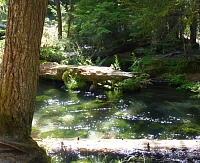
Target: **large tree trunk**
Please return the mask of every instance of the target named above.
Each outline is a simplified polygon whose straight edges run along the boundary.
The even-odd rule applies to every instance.
[[[35,101],[37,84],[39,67],[39,53],[44,22],[46,9],[48,4],[48,0],[10,0],[9,2],[7,22],[5,49],[3,59],[3,64],[0,81],[0,138],[4,140],[8,140],[22,142],[29,140],[31,132],[32,121],[34,110]]]

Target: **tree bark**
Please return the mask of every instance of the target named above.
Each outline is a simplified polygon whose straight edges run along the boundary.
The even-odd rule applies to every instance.
[[[37,85],[38,78],[39,64],[39,54],[45,16],[46,11],[48,4],[48,0],[10,0],[9,2],[7,22],[5,48],[3,59],[3,63],[2,70],[0,78],[0,138],[13,141],[22,142],[27,141],[30,137],[34,110]]]

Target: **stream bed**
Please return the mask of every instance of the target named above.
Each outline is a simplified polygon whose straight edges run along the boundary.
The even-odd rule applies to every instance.
[[[193,94],[188,92],[177,90],[174,88],[166,86],[151,86],[141,91],[142,92],[129,93],[118,91],[111,91],[99,90],[93,91],[85,90],[71,91],[66,89],[63,83],[48,81],[40,81],[36,103],[36,110],[34,115],[32,137],[35,138],[77,138],[100,139],[144,139],[142,138],[151,139],[200,139],[200,100],[193,98]]]

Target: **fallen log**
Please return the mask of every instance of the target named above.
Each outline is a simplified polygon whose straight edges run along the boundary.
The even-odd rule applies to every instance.
[[[160,151],[158,150],[170,151],[174,149],[195,151],[200,153],[200,140],[159,140],[137,139],[132,139],[134,140],[128,139],[99,139],[95,140],[85,139],[64,139],[49,138],[41,140],[36,140],[39,146],[41,146],[45,148],[49,152],[55,152],[61,150],[70,151],[77,150],[83,152],[104,152],[113,151],[116,153],[118,153],[136,150],[153,151]]]
[[[125,80],[123,79],[134,78],[135,76],[136,75],[130,72],[125,72],[112,69],[114,68],[109,67],[89,66],[90,65],[86,66],[66,65],[62,65],[55,63],[54,63],[47,62],[40,65],[40,76],[41,78],[45,78],[57,80],[61,80],[62,82],[64,76],[63,75],[66,71],[69,72],[73,72],[72,75],[75,74],[81,79],[92,82],[94,84],[101,81],[111,80],[112,81],[116,81],[114,82]]]
[[[148,163],[149,162],[174,162],[175,159],[177,163],[178,162],[200,162],[200,140],[157,140],[137,139],[139,140],[105,139],[92,140],[84,139],[55,139],[49,138],[51,139],[37,140],[39,145],[47,149],[48,154],[53,157],[59,157],[65,162],[70,162],[82,158],[96,158],[104,160],[106,158],[110,158],[110,161],[108,159],[107,162],[109,162],[115,160],[126,162],[134,161],[139,162],[145,162],[146,159]]]

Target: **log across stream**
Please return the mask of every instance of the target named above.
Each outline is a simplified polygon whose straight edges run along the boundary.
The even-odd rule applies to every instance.
[[[125,79],[132,78],[136,77],[134,76],[136,75],[131,72],[127,72],[116,70],[115,71],[112,67],[108,67],[90,66],[86,66],[68,65],[60,65],[56,63],[47,62],[40,65],[40,77],[43,78],[58,80],[63,80],[63,76],[64,72],[68,72],[72,71],[82,79],[86,81],[89,81],[94,83],[100,81],[112,80],[115,81],[121,81]]]
[[[74,155],[77,153],[77,155],[86,155],[104,153],[105,155],[126,156],[135,156],[139,157],[141,155],[147,155],[150,157],[158,157],[163,159],[167,156],[178,158],[194,159],[200,161],[200,140],[159,140],[137,139],[96,139],[98,140],[82,139],[77,138],[75,139],[64,139],[46,138],[48,139],[38,140],[37,141],[39,145],[46,148],[49,154],[57,154],[64,155],[69,157],[69,154]]]

